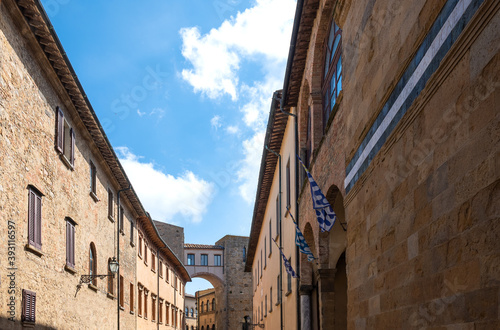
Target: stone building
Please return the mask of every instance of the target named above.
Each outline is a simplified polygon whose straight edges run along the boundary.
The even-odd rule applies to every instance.
[[[185,293],[185,308],[186,330],[196,330],[198,329],[197,325],[198,313],[196,297],[190,294]]]
[[[190,281],[190,277],[181,260],[179,260],[171,248],[165,242],[160,235],[158,228],[163,225],[157,221],[152,221],[146,217],[139,219],[137,230],[138,239],[137,256],[137,328],[142,329],[185,329],[185,304],[184,299],[186,282]],[[130,290],[133,291],[133,284],[130,282]]]
[[[248,237],[226,235],[214,245],[193,244],[185,243],[184,248],[185,266],[192,278],[199,277],[207,280],[214,286],[215,292],[215,324],[218,329],[228,330],[240,328],[243,317],[251,314],[252,307],[251,300],[252,295],[251,286],[251,274],[244,272],[244,268],[248,241]],[[199,304],[199,313],[201,313],[201,307]]]
[[[0,155],[0,211],[7,224],[0,229],[0,245],[9,248],[1,255],[0,264],[10,272],[0,274],[0,329],[17,329],[32,327],[43,329],[113,329],[156,328],[163,315],[177,321],[173,326],[162,326],[166,329],[183,327],[184,284],[191,279],[182,263],[161,238],[153,222],[145,211],[104,132],[39,1],[8,1],[0,1]],[[138,315],[141,307],[148,308],[151,314],[148,322]],[[109,265],[116,260],[120,270],[113,277]],[[163,300],[166,311],[168,303],[172,312],[160,312]],[[140,258],[146,255],[151,259],[148,267]]]
[[[202,290],[196,292],[196,302],[199,307],[198,320],[198,329],[203,330],[213,330],[217,329],[216,324],[216,300],[215,287],[210,289]]]
[[[184,228],[182,227],[155,220],[154,223],[157,229],[160,236],[164,241],[168,243],[171,249],[177,257],[182,260],[184,253]]]
[[[459,328],[498,329],[500,237],[499,216],[500,176],[499,155],[500,53],[500,2],[495,0],[358,1],[298,0],[281,102],[282,109],[297,114],[298,150],[338,217],[336,226],[329,232],[321,232],[313,209],[307,180],[300,176],[297,203],[300,228],[318,261],[311,263],[300,255],[300,312],[297,316],[302,329]]]
[[[251,316],[252,324],[263,325],[265,329],[299,329],[298,320],[298,281],[284,266],[281,252],[286,257],[294,271],[299,271],[297,248],[295,244],[295,227],[294,220],[296,212],[296,201],[295,132],[293,115],[280,111],[279,102],[281,90],[274,93],[271,106],[264,146],[250,235],[245,270],[253,275],[253,313],[247,316]]]

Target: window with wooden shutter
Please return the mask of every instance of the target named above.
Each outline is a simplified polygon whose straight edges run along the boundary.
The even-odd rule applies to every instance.
[[[98,201],[96,193],[96,189],[97,177],[96,168],[93,162],[91,160],[90,162],[90,193],[96,202]]]
[[[134,223],[132,219],[130,219],[130,244],[133,245],[135,244],[134,226]]]
[[[110,295],[114,295],[114,276],[110,269],[111,258],[109,258],[108,261],[108,281],[108,292]]]
[[[97,273],[97,256],[95,246],[93,242],[90,244],[89,255],[89,275],[96,275]],[[95,276],[92,280],[92,283],[95,287],[97,284],[97,279]]]
[[[123,236],[124,234],[124,210],[122,206],[120,206],[119,211],[119,229],[122,234]]]
[[[28,219],[28,243],[32,246],[41,251],[42,242],[41,244],[41,217],[42,199],[42,195],[37,189],[30,185],[29,192]]]
[[[56,150],[62,154],[63,153],[64,137],[64,115],[62,111],[59,107],[56,108],[57,112],[56,135]]]
[[[291,186],[290,177],[290,160],[289,158],[286,167],[286,203],[287,209],[290,208],[291,202]]]
[[[132,283],[130,283],[130,312],[134,312],[134,284]]]
[[[108,188],[108,219],[112,221],[114,221],[114,195],[111,189]]]
[[[119,278],[120,283],[119,288],[119,301],[120,307],[124,308],[124,279],[122,275],[120,275]]]
[[[67,217],[66,220],[66,265],[72,268],[75,268],[75,224],[72,220],[71,218]]]
[[[56,132],[56,142],[55,144],[57,152],[61,155],[61,158],[68,167],[72,168],[74,167],[75,153],[75,132],[73,128],[71,128],[62,111],[59,107],[57,107]]]
[[[22,294],[22,321],[24,322],[28,322],[35,323],[36,315],[36,294],[35,292],[23,289]]]
[[[141,316],[142,316],[142,299],[143,291],[142,286],[139,282],[138,287],[138,315]]]

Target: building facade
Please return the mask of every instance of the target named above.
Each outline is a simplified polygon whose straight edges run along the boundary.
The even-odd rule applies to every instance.
[[[162,317],[176,320],[169,328],[164,321],[162,328],[183,329],[184,285],[190,278],[182,263],[161,238],[153,222],[145,211],[104,132],[39,1],[9,1],[0,1],[0,155],[0,208],[7,225],[0,228],[0,243],[7,248],[0,261],[9,272],[0,274],[0,329],[17,329],[32,327],[43,329],[113,329],[156,328]],[[149,309],[149,321],[137,312],[141,307]],[[120,266],[115,276],[108,265],[116,261]],[[150,261],[148,267],[140,257],[147,254]],[[147,288],[148,297],[141,295],[140,286]]]
[[[274,92],[269,118],[261,166],[247,255],[245,271],[251,272],[253,280],[253,304],[252,323],[262,325],[267,329],[299,329],[298,318],[298,279],[284,266],[283,255],[287,260],[298,276],[299,268],[297,249],[295,243],[296,193],[296,183],[295,129],[293,115],[280,111],[279,102],[281,91]]]
[[[203,330],[213,330],[217,329],[216,324],[216,300],[215,287],[210,289],[202,290],[196,292],[196,300],[199,307],[198,320],[198,329]]]
[[[190,294],[185,294],[185,308],[186,330],[196,330],[198,329],[197,325],[198,313],[196,298],[196,297]]]
[[[500,229],[497,197],[499,193],[499,67],[500,2],[487,0],[397,1],[350,1],[312,0],[298,2],[281,103],[284,110],[297,113],[299,153],[337,215],[337,222],[330,232],[321,232],[313,209],[307,180],[299,180],[298,208],[300,228],[318,261],[312,263],[300,255],[300,329],[447,328],[495,328],[499,327],[498,300],[498,259]]]

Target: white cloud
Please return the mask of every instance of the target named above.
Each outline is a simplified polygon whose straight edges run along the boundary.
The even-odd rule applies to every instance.
[[[214,115],[216,116],[212,117],[211,122],[210,120],[212,128],[214,128],[216,130],[222,126],[221,121],[221,117],[218,115]]]
[[[226,131],[230,134],[237,134],[239,133],[239,129],[238,126],[234,125],[229,125],[228,127],[227,125]]]
[[[237,173],[238,181],[242,182],[239,186],[239,191],[244,200],[250,203],[254,201],[259,172],[265,134],[264,130],[254,134],[251,138],[243,142],[244,155],[245,157],[241,162],[241,166]]]
[[[201,92],[213,99],[228,94],[233,101],[238,99],[238,88],[239,78],[237,73],[240,67],[240,63],[243,58],[254,61],[259,58],[263,62],[285,60],[288,53],[291,31],[295,9],[295,0],[257,0],[252,8],[247,9],[243,12],[238,12],[237,16],[223,22],[219,28],[210,30],[209,34],[201,35],[198,27],[183,28],[179,31],[183,40],[182,55],[192,64],[192,69],[182,69],[182,77],[193,86],[195,92]]]
[[[156,107],[152,109],[152,110],[149,114],[149,116],[157,115],[158,119],[162,119],[165,113],[165,110],[161,108],[157,107]]]
[[[167,174],[156,168],[153,163],[144,162],[140,161],[142,157],[134,155],[127,147],[116,147],[120,161],[127,173],[135,190],[142,202],[147,212],[149,212],[154,219],[166,222],[177,222],[179,218],[193,222],[200,222],[202,218],[213,198],[215,191],[213,183],[208,182],[198,177],[190,171],[186,171],[181,175],[177,177]]]
[[[145,112],[141,112],[140,109],[137,109],[137,114],[141,117],[145,115],[147,113]]]

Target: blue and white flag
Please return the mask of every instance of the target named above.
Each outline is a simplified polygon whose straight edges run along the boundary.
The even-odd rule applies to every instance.
[[[275,240],[272,238],[271,238],[275,243],[280,251],[280,253],[283,259],[286,271],[289,274],[294,278],[299,278],[299,277],[294,270],[290,264],[290,263]]]
[[[319,225],[321,232],[330,231],[334,224],[336,220],[336,215],[328,201],[324,195],[316,182],[302,161],[299,156],[297,156],[299,160],[307,174],[310,185],[311,193],[313,204],[313,209],[315,209],[316,214]]]
[[[289,208],[288,210],[290,215],[295,225],[296,229],[296,235],[295,242],[298,247],[300,252],[306,254],[307,256],[307,260],[311,262],[315,260],[317,258],[315,258],[302,233],[290,210]]]

